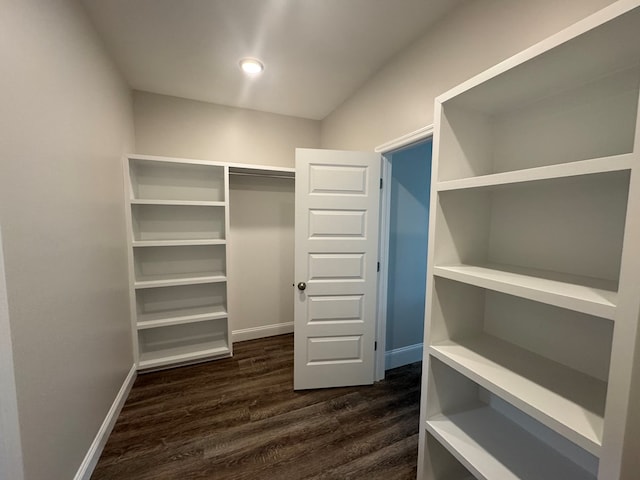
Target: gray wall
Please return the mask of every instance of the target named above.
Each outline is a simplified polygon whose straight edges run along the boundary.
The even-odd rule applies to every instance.
[[[236,341],[240,330],[240,340],[246,339],[247,330],[259,329],[254,335],[260,336],[287,333],[293,330],[294,291],[292,285],[294,281],[294,179],[267,178],[232,175],[230,179],[230,231],[229,262],[230,266],[228,299],[231,325]]]
[[[613,2],[613,0],[547,0],[525,1],[490,0],[466,0],[412,46],[395,57],[322,122],[322,148],[369,150],[388,141],[432,123],[434,98],[459,83],[553,34]]]
[[[0,220],[2,227],[9,318],[12,334],[18,410],[26,480],[73,479],[133,362],[129,320],[121,155],[132,147],[133,127],[130,91],[110,60],[80,4],[73,0],[2,0],[0,20],[0,57],[2,61],[0,80]]]
[[[9,320],[3,250],[2,245],[2,233],[0,227],[0,433],[0,479],[22,480],[24,478],[21,446],[14,370],[11,328]]]
[[[231,327],[237,340],[252,334],[246,330],[257,332],[253,336],[276,334],[291,331],[293,320],[293,256],[294,184],[292,180],[233,177],[230,182],[229,283],[228,297]],[[213,104],[144,92],[135,91],[134,96],[134,112],[136,136],[136,149],[137,153],[213,160],[217,161],[288,167],[295,166],[295,147],[318,148],[320,143],[320,122],[316,121]]]
[[[386,347],[387,351],[422,343],[425,305],[427,249],[432,142],[429,141],[391,155],[392,164],[389,250]]]
[[[144,92],[135,91],[134,96],[134,109],[137,153],[212,160],[216,161],[294,167],[295,147],[317,148],[320,144],[320,122],[281,115],[260,112]]]

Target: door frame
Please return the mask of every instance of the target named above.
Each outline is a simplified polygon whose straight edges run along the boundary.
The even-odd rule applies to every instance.
[[[387,301],[388,303],[389,248],[391,205],[390,189],[392,169],[391,154],[403,149],[432,138],[434,134],[434,125],[430,124],[419,129],[384,143],[375,148],[374,151],[381,154],[381,175],[383,188],[380,197],[379,250],[380,269],[379,274],[377,302],[376,335],[377,348],[375,355],[374,381],[384,380],[385,372]]]

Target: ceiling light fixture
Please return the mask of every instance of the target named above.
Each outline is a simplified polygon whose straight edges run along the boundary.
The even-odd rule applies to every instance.
[[[257,59],[253,58],[242,58],[239,63],[242,70],[248,75],[253,76],[259,74],[264,70],[264,66],[262,62]]]

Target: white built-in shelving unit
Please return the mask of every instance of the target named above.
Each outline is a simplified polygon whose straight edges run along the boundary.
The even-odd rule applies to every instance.
[[[608,480],[638,478],[625,469],[623,452],[634,439],[626,435],[634,375],[640,367],[634,364],[640,301],[640,123],[638,113],[640,82],[640,1],[622,0],[441,95],[436,101],[428,271],[419,471],[420,480],[476,477],[480,479],[593,479]]]
[[[213,358],[231,356],[232,350],[227,303],[227,233],[229,228],[228,211],[228,166],[211,162],[136,155],[126,157],[125,174],[127,213],[129,227],[131,310],[134,326],[134,346],[139,370],[154,369]]]
[[[139,370],[151,370],[232,356],[232,334],[229,311],[230,278],[229,274],[230,242],[229,175],[271,177],[294,179],[294,168],[132,154],[125,158],[125,191],[129,249],[130,292],[136,362]],[[263,282],[271,282],[270,277],[252,280],[258,289]]]

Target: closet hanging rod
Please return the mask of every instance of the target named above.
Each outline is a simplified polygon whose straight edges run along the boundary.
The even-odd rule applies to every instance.
[[[230,170],[229,173],[230,175],[245,176],[259,177],[270,178],[293,179],[295,179],[295,175],[293,174],[289,176],[283,175],[278,175],[262,173],[255,173],[239,172],[235,172]]]

